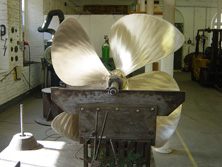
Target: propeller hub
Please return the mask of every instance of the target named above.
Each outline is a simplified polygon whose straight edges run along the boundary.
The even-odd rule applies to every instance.
[[[121,77],[117,76],[112,76],[109,80],[108,84],[109,86],[109,91],[108,91],[110,95],[117,95],[117,94],[119,91],[119,89],[122,89],[123,83],[123,81]]]
[[[117,95],[117,94],[119,91],[120,90],[124,87],[125,83],[125,77],[121,71],[117,69],[111,72],[111,74],[112,76],[110,78],[108,83],[109,89],[108,93],[111,95]]]

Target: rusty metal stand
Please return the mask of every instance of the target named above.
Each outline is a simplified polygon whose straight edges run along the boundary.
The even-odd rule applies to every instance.
[[[70,114],[79,114],[79,131],[80,143],[84,144],[84,167],[88,167],[88,163],[90,163],[92,167],[110,166],[111,167],[125,167],[123,166],[132,167],[134,166],[141,167],[146,164],[146,167],[150,167],[151,146],[155,145],[156,129],[156,116],[167,116],[179,106],[185,99],[185,93],[173,91],[169,92],[165,91],[124,91],[120,90],[119,93],[114,96],[110,96],[107,92],[107,90],[80,90],[66,89],[52,88],[52,100],[65,111]],[[90,156],[89,155],[88,149],[91,149]],[[99,137],[97,132],[101,132]],[[100,141],[95,141],[98,137]],[[109,112],[108,119],[107,116],[108,111]],[[89,139],[89,142],[85,142]]]
[[[61,108],[52,101],[51,96],[51,88],[44,88],[43,90],[42,88],[43,105],[43,113],[36,118],[35,121],[40,124],[43,125],[47,126],[51,126],[51,121],[58,115],[63,112]]]

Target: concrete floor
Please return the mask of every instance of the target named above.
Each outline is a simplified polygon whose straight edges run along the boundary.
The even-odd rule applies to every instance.
[[[164,154],[154,153],[156,167],[222,167],[222,120],[222,93],[213,88],[206,88],[201,86],[197,83],[190,80],[190,73],[182,73],[175,73],[174,75],[182,91],[186,91],[186,100],[183,106],[182,115],[177,131],[171,139],[170,144],[174,151],[172,154]],[[6,148],[14,134],[18,133],[20,129],[19,124],[19,104],[24,104],[24,113],[25,131],[30,132],[34,135],[37,140],[50,141],[64,141],[69,144],[73,144],[77,145],[77,143],[60,136],[53,131],[49,126],[43,126],[35,123],[34,119],[42,113],[42,99],[32,96],[13,106],[8,110],[0,114],[0,151]]]

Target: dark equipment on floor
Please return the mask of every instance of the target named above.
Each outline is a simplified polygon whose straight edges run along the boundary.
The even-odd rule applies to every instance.
[[[60,10],[51,10],[48,14],[45,21],[44,22],[42,26],[43,27],[38,27],[38,31],[42,33],[46,32],[47,33],[51,34],[52,38],[51,40],[47,41],[47,45],[46,43],[45,48],[44,58],[41,59],[42,63],[43,70],[45,70],[44,75],[45,73],[44,80],[45,86],[43,87],[56,86],[60,86],[60,80],[56,74],[53,67],[51,60],[51,46],[52,42],[55,32],[55,30],[51,28],[48,28],[54,16],[58,16],[59,20],[59,24],[61,24],[64,19],[64,15],[62,11]],[[50,74],[51,81],[50,86],[48,82],[49,78],[49,71],[51,75]]]
[[[219,88],[221,88],[222,84],[222,52],[221,48],[222,36],[222,29],[201,29],[197,31],[196,41],[196,45],[195,56],[193,56],[192,63],[191,79],[194,81],[198,81],[201,85],[206,86],[215,86]],[[211,34],[212,36],[212,40],[211,45],[212,46],[208,47],[205,46],[206,42],[206,34]],[[199,47],[200,41],[202,41],[203,45],[203,54],[200,54]]]

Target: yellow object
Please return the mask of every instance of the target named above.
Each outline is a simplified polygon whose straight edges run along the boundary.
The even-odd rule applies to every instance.
[[[212,61],[208,59],[203,59],[202,56],[197,56],[199,57],[193,56],[192,62],[193,72],[195,79],[198,80],[200,79],[200,69],[203,68],[208,68],[207,65]]]
[[[185,143],[178,131],[177,129],[176,132],[176,133],[185,150],[187,154],[193,165],[193,167],[198,167],[198,166],[193,157]]]
[[[22,76],[22,70],[21,66],[16,66],[14,69],[14,80],[20,80]]]

